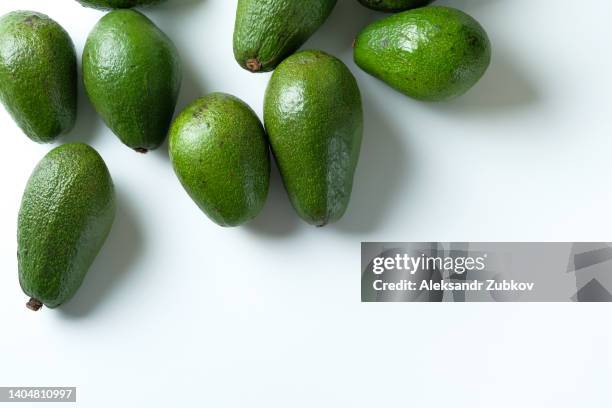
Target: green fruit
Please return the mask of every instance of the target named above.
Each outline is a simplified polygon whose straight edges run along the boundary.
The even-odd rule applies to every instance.
[[[169,144],[170,158],[178,178],[193,200],[213,221],[222,226],[236,226],[251,220],[261,211],[268,193],[270,170],[269,152],[267,138],[260,120],[247,104],[233,96],[220,93],[215,93],[192,102],[177,118],[170,129]]]
[[[435,0],[359,0],[361,4],[371,9],[379,11],[388,12],[397,12],[425,6],[433,2]]]
[[[130,8],[140,6],[155,4],[159,3],[166,0],[76,0],[80,3],[85,6],[100,9],[126,8]]]
[[[19,126],[30,139],[40,143],[47,143],[52,141],[59,135],[72,129],[76,120],[77,102],[77,62],[73,43],[66,31],[57,23],[44,14],[27,11],[14,11],[0,18],[0,98],[8,111]]]
[[[239,0],[237,9],[233,43],[235,57],[240,66],[252,72],[264,72],[273,70],[281,61],[301,47],[320,26],[324,23],[336,4],[336,0],[263,0]]]
[[[264,119],[271,146],[291,202],[301,218],[313,225],[322,226],[340,219],[348,206],[352,189],[353,177],[359,155],[363,129],[363,115],[361,97],[357,82],[347,67],[339,59],[320,51],[303,51],[288,58],[279,65],[272,76],[265,95],[264,110]]]
[[[55,308],[71,298],[80,286],[90,266],[104,243],[113,223],[115,212],[115,203],[113,182],[104,161],[94,149],[83,143],[73,143],[60,146],[52,150],[42,159],[34,170],[27,184],[22,200],[18,223],[18,258],[19,280],[23,290],[31,299],[27,307],[37,311],[43,304],[50,308]]]
[[[159,147],[165,139],[174,112],[182,77],[180,62],[175,48],[170,39],[142,14],[132,10],[116,10],[107,14],[97,23],[86,42],[83,54],[83,75],[86,91],[92,103],[105,122],[123,143],[139,152],[145,152]]]
[[[357,37],[354,47],[354,59],[359,67],[403,93],[414,98],[427,101],[437,101],[448,100],[462,95],[478,82],[488,68],[491,58],[490,43],[486,33],[479,23],[467,14],[455,9],[444,7],[427,7],[396,14],[376,22],[365,28]]]

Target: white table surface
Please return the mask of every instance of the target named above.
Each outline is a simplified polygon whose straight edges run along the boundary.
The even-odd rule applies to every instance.
[[[0,173],[0,386],[77,386],[79,406],[333,407],[447,406],[460,407],[606,407],[611,405],[612,329],[610,304],[360,304],[360,241],[610,241],[612,236],[612,115],[610,97],[612,90],[612,3],[602,0],[445,0],[437,3],[456,6],[476,17],[488,31],[494,47],[493,63],[485,77],[468,95],[451,103],[427,104],[412,101],[358,70],[351,59],[352,37],[367,23],[383,16],[359,6],[356,0],[341,0],[327,23],[306,45],[341,56],[356,75],[365,100],[366,132],[351,205],[343,221],[319,230],[300,221],[291,208],[274,168],[271,193],[260,218],[242,228],[222,229],[205,218],[175,179],[164,147],[143,157],[123,146],[102,123],[81,91],[76,129],[53,145],[37,145],[26,138],[0,107],[1,154]],[[28,311],[16,277],[16,219],[23,189],[35,164],[52,146],[69,141],[88,142],[102,154],[112,173],[118,193],[118,213],[112,232],[76,297],[59,310]],[[165,5],[145,11],[176,43],[184,63],[185,77],[178,110],[197,97],[216,90],[236,94],[261,114],[263,95],[269,74],[253,75],[239,68],[232,57],[231,40],[236,0],[170,0]],[[0,15],[17,8],[42,11],[60,22],[72,36],[80,56],[87,34],[103,13],[81,7],[73,0],[0,1]]]

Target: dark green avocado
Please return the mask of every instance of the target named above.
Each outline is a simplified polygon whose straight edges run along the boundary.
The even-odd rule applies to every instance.
[[[425,6],[433,2],[435,0],[359,0],[361,4],[371,9],[379,11],[388,12],[398,12]]]
[[[340,219],[347,209],[352,189],[354,174],[359,156],[363,130],[363,115],[361,95],[356,80],[346,65],[336,58],[321,51],[303,51],[289,57],[279,65],[273,74],[265,94],[264,119],[273,153],[292,204],[302,219],[313,225],[322,226]]]
[[[0,18],[0,99],[17,124],[31,140],[41,143],[47,143],[52,141],[58,136],[72,129],[76,120],[77,104],[77,63],[74,45],[67,32],[56,22],[44,14],[28,11],[14,11]]]
[[[307,41],[310,37],[326,20],[336,4],[336,0],[238,0],[233,42],[233,46],[235,58],[241,67],[252,72],[264,72],[273,70],[282,60],[293,53]]]
[[[135,10],[115,10],[104,16],[93,29],[86,42],[83,54],[83,77],[86,90],[93,105],[105,122],[124,144],[141,153],[158,148],[165,139],[173,116],[182,78],[182,73],[178,54],[170,39],[145,16]]]
[[[478,22],[464,12],[452,8],[431,6],[402,12],[373,23],[364,29],[358,36],[354,45],[354,59],[358,66],[368,73],[382,80],[394,88],[411,97],[426,101],[437,101],[450,100],[463,94],[479,81],[488,68],[491,58],[491,46],[486,32]]]
[[[169,143],[170,158],[177,176],[191,197],[197,204],[213,221],[222,226],[237,226],[254,218],[261,210],[268,194],[270,170],[270,163],[268,142],[263,126],[257,116],[248,105],[236,97],[221,93],[214,93],[193,102],[177,117],[170,130]]]
[[[50,151],[37,165],[28,182],[23,196],[18,219],[18,261],[19,279],[22,289],[31,298],[27,306],[37,311],[43,304],[50,308],[58,307],[71,298],[80,286],[89,268],[104,243],[111,228],[115,214],[115,200],[113,182],[104,161],[94,149],[81,142],[62,145]]]
[[[159,3],[166,0],[76,0],[80,3],[85,6],[103,10],[107,9],[122,8],[130,8],[140,6],[151,5]]]

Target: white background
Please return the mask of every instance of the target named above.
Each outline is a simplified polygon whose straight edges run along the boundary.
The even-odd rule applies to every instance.
[[[356,75],[363,94],[366,113],[366,132],[351,205],[343,221],[318,230],[300,221],[291,208],[274,169],[271,193],[261,217],[247,226],[224,230],[206,219],[174,178],[165,147],[142,157],[122,145],[96,116],[81,89],[76,129],[56,142],[81,141],[92,144],[106,160],[118,189],[118,214],[111,234],[76,297],[59,310],[28,311],[16,277],[16,219],[22,192],[35,163],[54,145],[38,145],[26,138],[4,111],[0,110],[1,152],[0,171],[0,386],[76,386],[81,407],[133,406],[292,407],[452,406],[457,407],[611,407],[612,329],[610,304],[360,304],[360,241],[447,241],[612,240],[612,121],[610,96],[612,89],[612,3],[601,0],[449,0],[437,2],[466,10],[485,26],[495,47],[492,65],[486,76],[468,95],[451,103],[426,104],[411,100],[358,70],[351,60],[351,41],[362,26],[384,15],[362,8],[355,0],[341,0],[330,19],[305,47],[322,49],[341,57]],[[178,110],[197,97],[213,91],[231,92],[248,102],[260,115],[268,74],[254,75],[240,69],[232,57],[231,42],[236,0],[169,0],[167,4],[145,11],[176,43],[184,63],[185,77]],[[72,36],[80,56],[87,34],[103,13],[81,7],[73,0],[0,1],[0,15],[19,7],[44,12],[62,24]]]

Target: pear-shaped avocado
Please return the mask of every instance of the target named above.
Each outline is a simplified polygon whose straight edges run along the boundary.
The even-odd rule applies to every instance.
[[[89,268],[104,243],[113,223],[115,212],[115,200],[113,182],[104,161],[94,149],[83,143],[63,144],[52,150],[42,159],[34,170],[27,184],[22,200],[18,221],[18,259],[19,281],[24,292],[31,297],[28,307],[37,311],[43,304],[51,308],[55,308],[71,298],[80,286]]]
[[[195,202],[213,221],[222,226],[237,226],[254,218],[261,210],[265,202],[269,187],[270,165],[268,142],[263,126],[257,116],[248,105],[236,97],[221,93],[214,93],[193,102],[177,117],[171,128],[169,138],[169,153],[175,172],[184,187]]]
[[[305,43],[312,34],[324,23],[336,4],[336,0],[239,0],[237,9],[233,42],[234,54],[236,59],[240,66],[252,72],[264,72],[273,70],[282,60],[294,52]]]
[[[272,76],[265,95],[264,110],[264,120],[273,152],[291,202],[301,218],[313,225],[322,226],[340,219],[348,206],[352,189],[354,173],[359,157],[363,128],[363,115],[360,91],[353,75],[339,59],[320,51],[304,51],[293,55],[281,63]]]
[[[428,101],[439,101],[452,99],[465,93],[481,79],[490,64],[491,54],[490,42],[485,31],[477,21],[463,12],[452,8],[431,6],[402,12],[373,23],[364,29],[357,37],[354,47],[354,58],[357,65],[370,74],[380,79],[401,92],[416,99]]]
[[[140,6],[150,5],[159,3],[166,0],[76,0],[80,3],[85,6],[105,10],[103,9],[126,8],[130,8]]]
[[[361,4],[371,9],[379,11],[388,12],[398,12],[425,6],[433,2],[435,0],[359,0]]]
[[[145,152],[159,147],[165,140],[174,112],[182,77],[180,62],[175,48],[170,39],[142,14],[133,10],[115,10],[104,16],[93,29],[86,42],[83,54],[83,75],[86,91],[92,103],[105,122],[124,144],[139,152]]]
[[[0,98],[8,111],[26,135],[31,139],[40,143],[47,143],[52,141],[59,135],[72,129],[76,120],[77,102],[77,62],[73,43],[66,31],[56,22],[44,14],[28,11],[16,11],[0,17]]]

